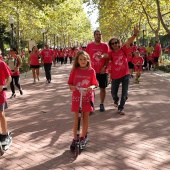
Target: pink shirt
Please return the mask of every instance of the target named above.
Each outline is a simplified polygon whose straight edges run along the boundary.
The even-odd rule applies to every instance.
[[[30,65],[39,65],[39,61],[38,54],[36,53],[31,53],[30,56]]]
[[[8,67],[6,63],[0,60],[0,86],[4,86],[5,84],[6,77],[7,79],[10,75],[11,77],[12,72],[11,72],[9,67]],[[0,94],[0,104],[2,104],[7,100],[6,93],[5,91],[1,91]]]
[[[127,56],[128,48],[127,50],[126,45],[125,45],[117,51],[116,52],[114,51],[109,52],[108,55],[109,53],[109,58],[111,62],[111,78],[114,79],[118,79],[123,77],[129,74],[130,74],[129,71],[127,59],[126,54]]]
[[[91,61],[92,66],[96,72],[96,73],[100,73],[102,68],[103,68],[105,64],[108,59],[104,58],[101,58],[101,60],[98,56],[98,54],[104,54],[109,52],[109,48],[107,44],[102,42],[103,43],[101,43],[98,45],[97,45],[93,42],[89,44],[88,44],[86,48],[86,52],[90,55]],[[107,68],[106,71],[107,73]]]
[[[49,49],[45,49],[41,51],[42,59],[44,63],[52,63],[53,59],[53,50]]]
[[[69,85],[73,85],[80,88],[87,88],[92,85],[98,86],[98,82],[96,78],[96,74],[94,69],[93,68],[89,68],[85,70],[84,70],[80,68],[75,68],[75,69],[71,71],[68,81],[68,82]],[[85,112],[89,112],[93,110],[92,105],[91,107],[90,101],[94,101],[94,93],[93,91],[91,92],[84,91],[83,93],[82,106],[82,111]],[[74,112],[78,112],[79,108],[80,100],[80,94],[79,90],[74,90],[72,94],[72,104],[71,111]]]
[[[160,44],[156,44],[154,48],[154,52],[153,53],[154,57],[155,57],[159,58],[161,53],[161,49],[162,51],[161,46]]]

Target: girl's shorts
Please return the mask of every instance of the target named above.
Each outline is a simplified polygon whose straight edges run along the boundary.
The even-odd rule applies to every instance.
[[[41,67],[38,65],[30,65],[30,68],[36,68],[34,69],[39,68]]]
[[[7,102],[2,103],[4,104],[0,104],[0,111],[3,111],[8,108]]]

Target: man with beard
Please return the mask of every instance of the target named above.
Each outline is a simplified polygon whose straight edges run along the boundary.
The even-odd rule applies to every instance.
[[[106,94],[106,89],[108,82],[108,72],[107,68],[108,64],[108,59],[101,59],[97,56],[109,52],[109,48],[107,44],[101,41],[102,37],[102,34],[100,30],[95,30],[94,33],[94,41],[88,44],[86,48],[86,51],[90,56],[92,66],[96,72],[96,76],[99,84],[100,90],[100,110],[101,112],[105,111],[104,104],[104,102]]]

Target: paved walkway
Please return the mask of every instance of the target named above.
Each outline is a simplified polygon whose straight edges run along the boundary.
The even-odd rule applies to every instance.
[[[156,72],[144,72],[139,85],[134,83],[134,79],[130,82],[129,97],[125,109],[126,115],[122,116],[117,114],[117,110],[113,107],[113,102],[110,93],[110,85],[107,89],[107,94],[105,102],[106,112],[99,112],[98,108],[99,104],[99,89],[96,89],[96,98],[95,103],[96,111],[94,115],[90,116],[90,125],[89,130],[91,138],[86,148],[76,160],[73,154],[69,150],[69,146],[72,140],[72,133],[73,115],[70,111],[71,92],[68,90],[67,81],[71,65],[63,66],[58,65],[52,68],[53,76],[53,82],[46,85],[43,70],[42,71],[40,82],[34,85],[30,73],[27,74],[27,77],[22,76],[21,83],[25,94],[21,97],[18,90],[16,99],[8,99],[9,109],[6,110],[9,128],[12,132],[13,139],[13,143],[11,147],[0,159],[0,170],[90,170],[155,170],[166,170],[170,169],[170,92],[170,82],[160,71]],[[6,94],[10,96],[10,90]]]

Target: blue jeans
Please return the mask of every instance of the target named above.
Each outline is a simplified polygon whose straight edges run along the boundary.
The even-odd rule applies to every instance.
[[[120,103],[118,107],[118,110],[123,110],[124,108],[125,103],[128,97],[128,89],[130,80],[130,76],[128,75],[127,75],[123,77],[118,79],[112,79],[111,90],[111,94],[113,99],[115,103],[118,103],[119,100],[118,93],[120,83],[122,83],[122,91]]]

